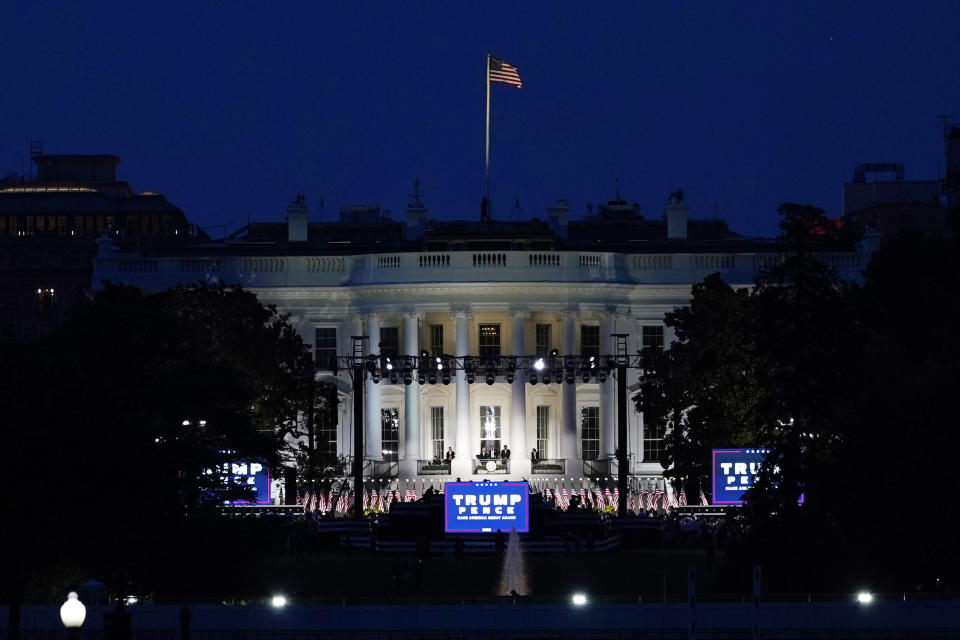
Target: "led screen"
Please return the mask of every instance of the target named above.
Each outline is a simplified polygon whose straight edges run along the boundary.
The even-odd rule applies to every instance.
[[[528,484],[524,482],[449,482],[444,485],[445,521],[445,531],[452,533],[480,533],[501,531],[508,532],[513,528],[518,532],[529,532],[529,491]]]
[[[269,469],[262,461],[254,460],[240,460],[221,464],[218,470],[222,483],[246,487],[252,492],[252,501],[238,499],[225,501],[226,504],[270,504],[270,482]]]
[[[713,454],[713,486],[712,505],[740,505],[744,504],[742,496],[753,484],[760,467],[768,450],[764,449],[714,449]]]

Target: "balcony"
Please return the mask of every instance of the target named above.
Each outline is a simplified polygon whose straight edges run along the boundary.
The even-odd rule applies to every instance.
[[[549,475],[565,475],[566,471],[566,459],[540,459],[532,462],[532,474]]]
[[[399,476],[399,463],[395,461],[369,460],[365,460],[364,471],[364,476],[371,478],[395,478]]]
[[[448,460],[444,460],[437,463],[431,460],[417,460],[417,475],[451,475],[451,462]]]
[[[478,475],[504,475],[510,473],[510,459],[475,459],[473,462],[473,474]]]

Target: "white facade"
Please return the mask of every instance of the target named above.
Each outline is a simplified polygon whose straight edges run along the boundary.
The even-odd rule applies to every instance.
[[[352,335],[370,336],[366,353],[376,353],[381,335],[396,336],[397,354],[415,356],[425,349],[432,354],[442,345],[431,343],[440,327],[443,353],[457,357],[481,353],[481,326],[498,326],[500,355],[534,355],[548,333],[550,346],[562,354],[582,354],[584,330],[600,337],[599,354],[615,353],[611,333],[628,334],[627,353],[638,354],[646,327],[662,327],[665,313],[688,303],[692,285],[718,270],[729,284],[751,286],[758,269],[778,258],[772,252],[626,253],[571,251],[409,251],[355,255],[300,255],[292,244],[286,253],[257,255],[255,248],[245,247],[243,255],[232,255],[214,245],[206,253],[157,257],[118,253],[104,240],[95,267],[94,286],[107,280],[153,290],[204,280],[238,284],[256,293],[260,300],[288,314],[305,342],[314,345],[318,328],[329,340],[334,330],[338,355],[353,355]],[[529,458],[532,447],[544,448],[539,458],[564,461],[562,477],[590,476],[591,465],[584,469],[584,455],[610,461],[619,445],[628,448],[631,474],[656,479],[663,470],[644,444],[644,424],[628,390],[627,443],[617,443],[616,374],[601,383],[597,380],[532,385],[523,370],[511,385],[500,376],[492,386],[485,383],[481,372],[472,385],[461,370],[447,384],[391,383],[386,379],[365,382],[365,459],[381,460],[392,448],[383,442],[383,419],[400,421],[395,472],[399,478],[424,478],[417,468],[451,446],[457,456],[446,477],[474,478],[473,461],[480,451],[483,429],[499,422],[498,446],[509,445],[512,452],[509,474],[495,479],[537,478]],[[339,386],[341,400],[337,447],[341,455],[353,456],[353,407],[350,372],[324,375]],[[868,257],[864,253],[830,254],[824,258],[844,275],[856,277]],[[627,389],[635,389],[639,371],[628,370]],[[322,352],[316,365],[322,370],[327,366]],[[673,337],[665,330],[664,343],[668,347]]]

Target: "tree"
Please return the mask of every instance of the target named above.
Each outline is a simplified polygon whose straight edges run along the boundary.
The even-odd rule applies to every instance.
[[[231,449],[238,458],[257,457],[277,466],[284,438],[295,429],[304,406],[309,353],[285,317],[261,305],[253,294],[238,288],[200,284],[147,295],[134,288],[109,286],[48,337],[35,342],[4,346],[0,396],[8,427],[0,431],[0,450],[5,486],[25,489],[3,493],[0,514],[4,522],[17,522],[3,556],[9,601],[16,606],[31,590],[30,580],[52,566],[61,574],[71,567],[117,586],[132,579],[146,586],[169,566],[179,566],[168,543],[203,519],[205,506],[237,493],[219,484],[207,471],[225,460],[222,450]]]

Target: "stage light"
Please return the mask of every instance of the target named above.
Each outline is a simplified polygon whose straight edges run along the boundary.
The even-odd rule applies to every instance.
[[[544,360],[541,356],[541,358],[536,358],[538,359],[534,362],[533,367],[536,371],[541,371],[543,370],[545,366]]]
[[[430,354],[429,353],[426,349],[420,351],[420,357],[423,358],[428,358]]]
[[[384,362],[385,362],[384,366],[386,370],[390,371],[394,368],[390,357],[388,356],[384,358]]]
[[[398,380],[398,375],[396,371],[392,370],[392,368],[391,367],[389,376],[389,380],[391,384],[397,384]]]
[[[475,376],[473,372],[471,371],[466,374],[466,380],[468,384],[473,384],[475,381]]]
[[[554,377],[556,382],[556,383],[560,384],[563,380],[564,378],[563,373],[561,370],[557,370]]]
[[[862,591],[857,593],[856,598],[857,602],[864,605],[872,603],[874,597],[871,592],[867,591]]]
[[[607,373],[605,370],[601,369],[598,375],[598,381],[601,383],[605,383],[607,378]]]
[[[495,382],[495,376],[492,372],[488,372],[485,377],[485,381],[487,385],[493,385]]]
[[[505,376],[505,379],[508,384],[512,384],[514,381],[515,377],[513,371],[508,371]]]
[[[557,357],[559,354],[559,350],[555,348],[550,351],[550,356],[553,357]]]
[[[451,379],[450,374],[448,369],[444,369],[442,375],[441,380],[444,385],[448,385],[450,383]]]
[[[566,377],[565,375],[565,380],[568,384],[572,384],[575,382],[575,378],[574,371],[572,370],[567,370]]]
[[[589,383],[590,379],[590,371],[588,370],[583,370],[582,373],[583,382],[585,383]]]
[[[587,598],[585,594],[581,593],[574,593],[571,598],[572,604],[576,606],[583,606],[587,604]]]
[[[536,385],[538,381],[538,378],[536,374],[532,373],[531,372],[529,379],[529,383],[532,385]]]
[[[412,384],[413,378],[412,379],[412,374],[409,372],[405,372],[404,375],[403,381],[405,385],[409,385]]]
[[[286,597],[282,595],[274,595],[271,599],[271,606],[275,608],[281,608],[287,605],[288,602]]]
[[[550,384],[552,380],[550,374],[548,373],[542,377],[543,384],[548,385]]]
[[[419,373],[418,376],[417,381],[418,379],[418,384],[422,385],[426,383],[426,379],[423,373]],[[435,375],[434,377],[434,383],[435,381]]]
[[[377,384],[379,383],[381,378],[380,375],[379,371],[374,371],[371,376],[373,384]]]

